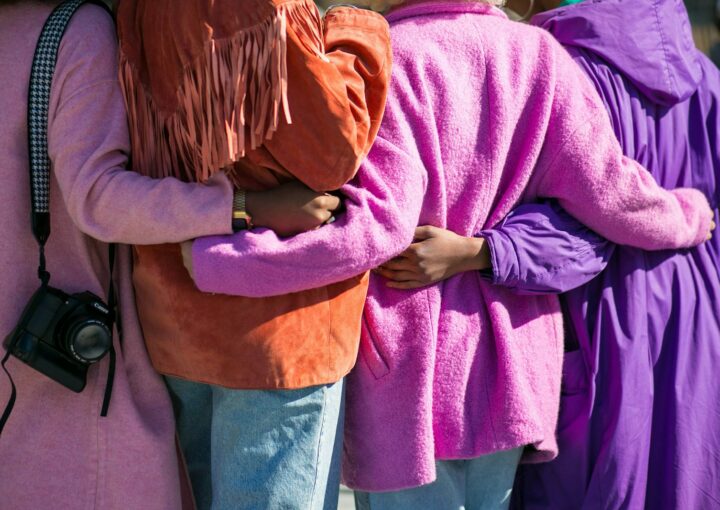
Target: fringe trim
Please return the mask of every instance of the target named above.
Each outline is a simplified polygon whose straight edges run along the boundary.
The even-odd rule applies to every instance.
[[[209,41],[201,55],[186,67],[181,87],[177,92],[178,108],[170,115],[161,112],[141,82],[133,65],[121,53],[120,60],[120,79],[128,111],[134,168],[144,174],[157,178],[172,176],[188,181],[206,181],[213,173],[225,169],[245,156],[248,144],[251,150],[257,148],[277,130],[282,116],[289,125],[291,118],[287,94],[287,28],[288,18],[306,49],[324,58],[322,23],[318,10],[311,2],[302,1],[280,4],[272,17],[229,38]]]

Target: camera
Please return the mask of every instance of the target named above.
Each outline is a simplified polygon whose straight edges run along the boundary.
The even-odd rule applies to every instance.
[[[112,346],[112,314],[108,306],[98,297],[89,291],[70,295],[58,289],[43,285],[33,296],[26,307],[17,326],[5,340],[4,344],[8,352],[33,368],[75,392],[80,392],[85,388],[88,367],[99,361],[108,353]]]

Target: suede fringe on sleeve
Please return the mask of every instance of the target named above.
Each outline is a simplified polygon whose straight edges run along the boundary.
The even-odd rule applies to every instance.
[[[242,158],[248,150],[255,149],[272,136],[283,118],[289,124],[291,120],[287,96],[287,26],[289,18],[298,30],[299,38],[309,51],[323,57],[322,22],[318,11],[310,1],[290,1],[275,6],[271,15],[258,23],[222,38],[210,37],[190,62],[185,63],[178,86],[175,111],[168,112],[160,108],[142,78],[137,65],[121,50],[120,61],[120,77],[128,109],[135,169],[153,177],[175,176],[187,181],[205,181],[216,171],[223,169]]]

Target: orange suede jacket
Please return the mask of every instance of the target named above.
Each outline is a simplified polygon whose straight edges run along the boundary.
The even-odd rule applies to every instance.
[[[176,176],[186,180],[203,181],[215,172],[224,169],[237,187],[253,190],[268,189],[296,178],[317,191],[335,190],[353,177],[372,144],[382,118],[390,75],[391,54],[387,21],[366,9],[336,8],[322,20],[314,4],[306,0],[185,0],[181,11],[169,0],[123,0],[117,13],[121,50],[121,79],[128,106],[135,169],[153,177]],[[179,245],[137,246],[134,276],[138,309],[148,349],[155,368],[161,373],[232,388],[261,389],[298,388],[335,382],[348,373],[355,363],[368,275],[309,291],[268,298],[249,298],[199,293],[182,264]]]

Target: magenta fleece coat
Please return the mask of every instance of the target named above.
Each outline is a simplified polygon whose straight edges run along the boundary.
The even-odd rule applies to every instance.
[[[356,179],[345,188],[347,213],[333,225],[283,241],[267,230],[198,240],[193,247],[195,278],[201,290],[255,296],[292,292],[341,280],[367,269],[400,252],[411,242],[415,226],[429,224],[469,236],[498,223],[518,204],[544,197],[555,197],[568,212],[612,241],[652,250],[697,245],[707,236],[711,213],[703,195],[693,190],[664,191],[643,167],[623,157],[604,108],[591,84],[564,50],[545,31],[509,21],[500,10],[481,3],[437,2],[407,5],[389,14],[394,50],[394,68],[387,109],[378,140]],[[527,444],[525,461],[546,461],[556,456],[555,426],[558,413],[563,340],[559,303],[554,296],[519,296],[482,280],[477,272],[467,272],[433,286],[411,291],[389,289],[380,277],[372,275],[357,366],[348,378],[343,478],[350,487],[377,492],[427,484],[435,479],[435,460],[470,458]]]

